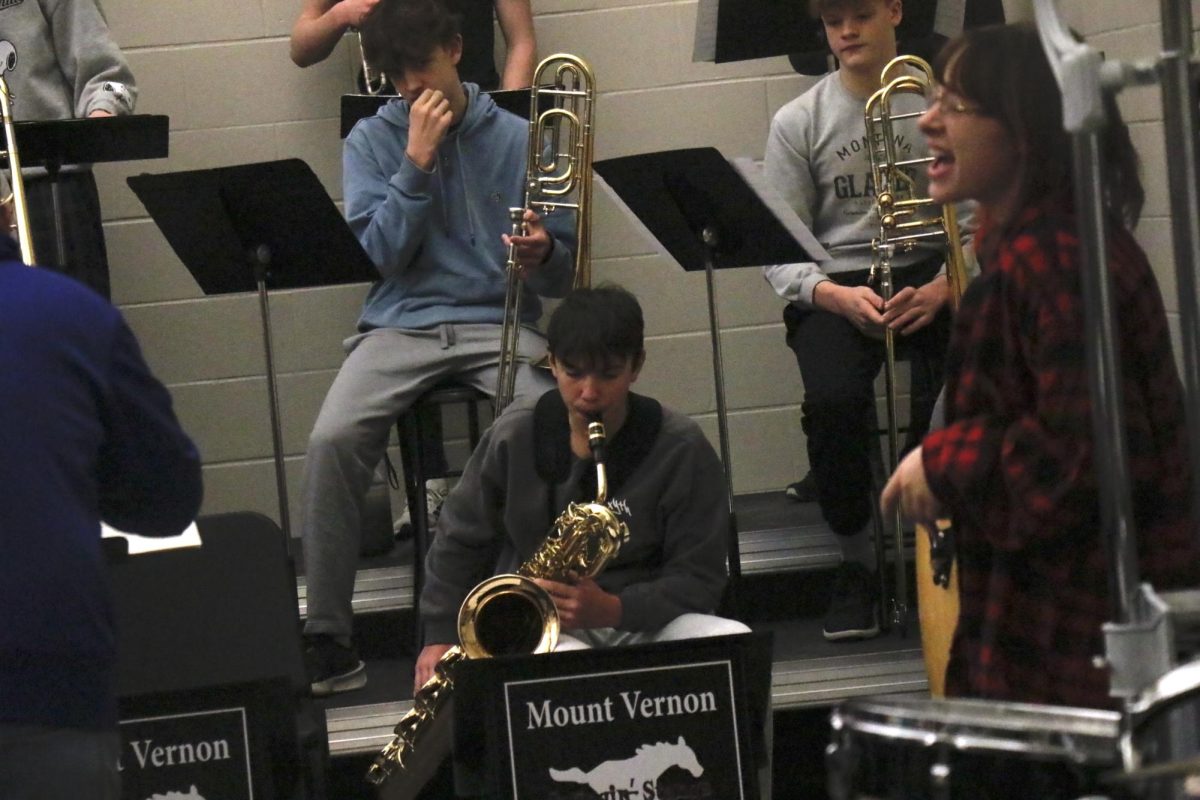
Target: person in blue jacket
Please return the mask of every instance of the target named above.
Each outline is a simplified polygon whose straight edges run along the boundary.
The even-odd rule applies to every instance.
[[[169,393],[148,369],[133,335],[116,308],[86,286],[62,274],[21,264],[15,240],[0,234],[0,797],[10,800],[51,798],[116,799],[119,791],[114,617],[101,545],[101,520],[123,531],[154,536],[177,535],[195,519],[202,497],[200,457],[175,417]]]
[[[513,245],[523,283],[522,330],[515,396],[542,392],[554,385],[549,375],[530,366],[546,352],[545,339],[532,328],[542,313],[537,295],[562,296],[570,287],[573,259],[573,217],[560,213],[543,220],[527,209],[525,235],[510,236],[509,208],[524,206],[528,122],[502,110],[474,84],[460,82],[457,67],[463,51],[457,17],[437,0],[381,0],[362,21],[361,32],[367,60],[388,74],[400,95],[354,127],[345,142],[344,165],[345,218],[381,274],[365,299],[356,334],[345,341],[346,358],[325,399],[308,443],[301,509],[307,584],[306,659],[314,695],[357,689],[366,683],[365,669],[351,642],[353,588],[365,497],[396,418],[425,390],[450,377],[494,394],[504,312],[508,250]]]

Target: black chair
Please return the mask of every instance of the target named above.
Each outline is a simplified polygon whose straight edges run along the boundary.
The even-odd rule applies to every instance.
[[[414,549],[413,584],[413,605],[414,617],[419,613],[419,597],[423,583],[424,559],[431,541],[427,500],[427,481],[435,478],[458,477],[462,471],[448,468],[444,457],[437,459],[440,463],[432,463],[424,444],[432,439],[444,441],[441,421],[443,409],[446,405],[462,404],[466,406],[469,448],[472,452],[477,445],[481,435],[479,403],[490,403],[492,398],[475,387],[452,380],[440,383],[421,395],[397,420],[397,430],[408,506],[413,527]],[[418,646],[420,637],[418,624]]]

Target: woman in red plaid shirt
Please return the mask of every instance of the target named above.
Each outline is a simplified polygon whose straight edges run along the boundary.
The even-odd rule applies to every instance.
[[[948,45],[935,64],[942,88],[919,123],[930,144],[930,195],[939,203],[971,199],[978,203],[980,276],[967,290],[955,322],[946,383],[946,427],[930,434],[904,459],[884,490],[882,504],[916,521],[953,517],[960,577],[961,611],[947,674],[948,695],[1110,708],[1109,675],[1096,659],[1104,653],[1101,625],[1113,617],[1094,463],[1110,451],[1093,440],[1092,409],[1085,359],[1085,330],[1069,136],[1061,129],[1062,105],[1058,87],[1033,26],[1013,25],[973,29]],[[1142,578],[1161,588],[1197,583],[1198,571],[1182,389],[1175,367],[1163,302],[1148,260],[1129,232],[1145,198],[1128,132],[1111,101],[1102,154],[1109,171],[1103,201],[1109,217],[1109,266],[1113,281],[1134,514]]]

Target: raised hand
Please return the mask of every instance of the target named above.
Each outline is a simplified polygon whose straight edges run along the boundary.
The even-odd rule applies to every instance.
[[[424,89],[418,97],[410,103],[409,118],[410,126],[406,155],[415,164],[425,170],[431,169],[434,165],[438,147],[445,137],[453,119],[450,102],[442,91],[434,89]]]
[[[343,25],[350,28],[359,28],[364,17],[378,4],[379,0],[341,0],[334,6],[340,12]]]

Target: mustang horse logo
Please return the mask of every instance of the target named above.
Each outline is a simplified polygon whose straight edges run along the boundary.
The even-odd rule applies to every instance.
[[[698,779],[704,771],[693,751],[681,735],[676,743],[661,742],[639,746],[634,756],[629,759],[604,761],[589,771],[574,767],[565,770],[549,769],[550,776],[554,781],[585,784],[598,794],[611,797],[624,786],[643,787],[650,790],[645,796],[654,797],[653,790],[659,777],[671,767],[679,767]]]

